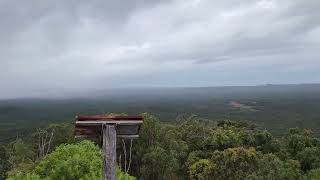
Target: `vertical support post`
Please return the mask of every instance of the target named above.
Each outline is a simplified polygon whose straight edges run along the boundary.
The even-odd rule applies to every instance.
[[[116,180],[116,132],[115,125],[109,125],[105,124],[102,126],[103,136],[103,148],[102,146],[103,152],[103,172],[104,180]]]

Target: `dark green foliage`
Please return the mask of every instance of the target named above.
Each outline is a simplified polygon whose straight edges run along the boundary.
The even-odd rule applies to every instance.
[[[310,171],[309,171],[306,177],[306,179],[311,180],[318,180],[320,176],[320,169],[314,169]]]
[[[240,147],[238,148],[231,148],[221,151],[215,151],[210,159],[210,165],[208,169],[204,172],[208,177],[205,179],[210,179],[211,176],[214,179],[222,179],[220,180],[227,179],[233,180],[242,179],[246,179],[247,176],[258,170],[258,157],[257,153],[254,148],[247,149]]]
[[[32,134],[34,145],[35,150],[36,149],[37,153],[37,157],[38,159],[42,159],[45,155],[49,153],[57,146],[64,143],[71,143],[75,142],[74,135],[74,124],[66,123],[62,123],[58,124],[50,124],[47,128],[39,129],[34,133]]]
[[[6,172],[10,169],[10,165],[8,159],[9,161],[9,157],[6,150],[4,146],[0,146],[0,180],[4,180],[6,177]]]
[[[19,172],[24,172],[28,171],[33,168],[34,164],[34,161],[36,157],[36,152],[31,143],[27,142],[22,139],[16,139],[16,140],[8,144],[6,148],[6,153],[8,156],[7,162],[8,162],[11,169],[7,172],[6,171],[6,175],[13,175]]]
[[[41,179],[56,180],[60,179],[71,180],[77,180],[81,179],[86,180],[98,180],[102,179],[102,165],[101,152],[98,146],[89,141],[83,141],[76,144],[64,144],[57,147],[52,153],[48,155],[36,165],[33,169],[28,172],[18,172],[10,177],[9,180],[36,180]],[[117,176],[119,180],[134,180],[134,178],[117,170]]]
[[[189,178],[192,179],[196,179],[201,180],[210,179],[209,175],[210,167],[210,161],[207,159],[198,159],[200,160],[196,161],[189,166]]]
[[[16,140],[9,144],[8,149],[9,159],[8,161],[13,165],[21,163],[27,163],[32,162],[35,156],[35,154],[34,150],[30,144],[26,142],[21,139],[16,139]]]
[[[136,175],[140,179],[248,179],[302,179],[310,169],[318,168],[318,149],[309,150],[310,147],[320,147],[318,143],[318,139],[313,136],[310,130],[302,129],[290,129],[287,135],[282,138],[276,138],[269,132],[265,130],[259,130],[257,126],[248,122],[240,121],[220,121],[216,123],[209,122],[196,117],[180,119],[175,125],[161,123],[153,116],[145,113],[145,118],[146,122],[143,127],[143,132],[134,149],[134,157],[141,159],[130,172]],[[155,130],[149,132],[149,128]]]
[[[173,153],[164,149],[160,147],[157,147],[148,149],[149,151],[144,154],[142,161],[142,165],[140,169],[141,173],[140,179],[155,179],[153,180],[162,179],[170,179],[171,172],[172,173],[174,173],[178,166],[178,163],[176,158]]]
[[[100,151],[98,147],[93,145],[92,142],[84,141],[78,144],[62,145],[56,148],[56,150],[43,159],[35,168],[35,173],[39,175],[41,178],[58,179],[81,179],[79,178],[88,179],[101,179],[101,174],[102,164],[101,155]]]
[[[194,116],[180,118],[175,123],[163,123],[155,116],[145,113],[145,119],[139,139],[133,141],[132,158],[129,174],[143,180],[152,179],[157,180],[193,179],[204,180],[216,179],[242,180],[272,180],[319,179],[320,159],[320,146],[319,139],[309,130],[301,128],[295,128],[289,129],[287,134],[281,137],[274,136],[268,131],[262,130],[255,124],[245,121],[211,121]],[[51,147],[58,146],[55,151],[47,155],[42,159],[37,159],[37,138],[18,139],[7,146],[5,153],[11,168],[7,175],[16,179],[33,179],[51,177],[51,179],[63,178],[68,179],[101,179],[101,155],[98,147],[86,141],[79,144],[74,144],[71,126],[60,124],[50,126],[44,130],[50,132],[59,132]],[[120,167],[125,162],[121,144],[118,143],[118,158],[116,162],[120,162]],[[124,178],[128,178],[128,175],[122,173]],[[59,143],[70,143],[59,146]]]
[[[298,153],[297,156],[297,160],[300,162],[302,170],[304,171],[308,171],[312,169],[320,168],[320,147],[308,147]]]
[[[312,132],[309,130],[302,129],[298,128],[291,128],[293,129],[289,129],[289,133],[284,137],[284,141],[287,149],[290,154],[290,155],[294,157],[298,153],[308,147],[312,147],[319,144],[318,143],[317,140],[312,136]]]
[[[176,138],[176,130],[173,126],[165,125],[161,125],[158,119],[153,116],[148,114],[144,114],[145,120],[140,138],[138,139],[134,149],[133,150],[134,157],[133,161],[136,168],[133,174],[139,176],[139,179],[171,179],[171,176],[176,174],[182,168],[179,162],[185,157],[184,150],[187,146],[180,141]]]
[[[272,154],[264,154],[255,150],[254,148],[245,148],[239,147],[237,148],[230,148],[223,151],[215,151],[209,159],[201,159],[194,163],[189,169],[190,179],[207,179],[205,180],[213,179],[222,180],[227,179],[231,180],[252,179],[266,180],[273,179],[289,179],[287,180],[296,179],[302,179],[299,163],[296,161],[291,160],[287,161],[282,161],[276,156]]]
[[[8,180],[40,180],[44,178],[40,178],[40,176],[34,173],[27,173],[19,172],[12,177],[8,178]]]
[[[264,154],[258,153],[257,157],[258,167],[257,165],[257,170],[247,177],[248,179],[265,180],[279,180],[277,179],[286,180],[290,180],[294,179],[297,180],[302,178],[302,176],[299,162],[294,160],[284,160],[279,159],[276,155],[272,154]]]

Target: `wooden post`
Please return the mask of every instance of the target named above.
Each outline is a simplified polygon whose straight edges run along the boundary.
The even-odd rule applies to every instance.
[[[102,146],[103,152],[103,172],[104,180],[116,180],[116,132],[115,125],[109,124],[111,125],[106,125],[105,123],[102,127],[103,135],[103,148]]]
[[[139,138],[139,131],[141,126],[143,122],[143,116],[122,116],[100,115],[94,116],[77,116],[75,126],[75,136],[81,138],[85,138],[91,140],[97,141],[102,146],[103,170],[103,180],[116,180],[116,138],[119,137],[128,139],[135,138]],[[130,164],[128,168],[126,171],[128,171]]]

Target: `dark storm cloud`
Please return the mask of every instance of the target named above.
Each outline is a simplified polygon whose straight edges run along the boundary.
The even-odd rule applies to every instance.
[[[318,52],[320,48],[320,2],[316,0],[277,1],[273,0],[220,1],[202,0],[166,0],[162,1],[150,0],[87,1],[63,0],[50,1],[36,0],[24,1],[12,0],[0,0],[0,68],[1,98],[32,96],[66,95],[96,88],[138,86],[203,86],[218,85],[278,83],[320,82],[320,73],[315,69],[320,68]]]

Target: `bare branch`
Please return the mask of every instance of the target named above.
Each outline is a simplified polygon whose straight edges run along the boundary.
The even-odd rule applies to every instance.
[[[127,164],[126,151],[126,145],[124,139],[122,139],[123,147],[124,154],[125,158],[124,156],[125,160],[124,167],[125,165],[124,169],[124,172],[128,171],[127,170]]]
[[[132,153],[132,149],[133,139],[130,139],[130,143],[129,156],[129,161],[128,168],[126,172],[127,173],[128,173],[130,168],[131,162]]]
[[[51,135],[48,143],[46,155],[47,154],[50,152],[50,148],[51,144],[54,134],[54,128],[51,132]]]

